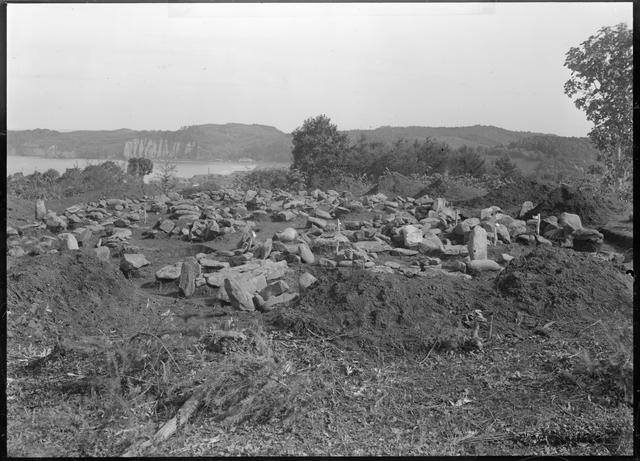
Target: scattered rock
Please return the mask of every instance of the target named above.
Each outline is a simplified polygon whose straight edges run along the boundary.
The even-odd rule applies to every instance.
[[[301,274],[299,278],[299,284],[303,290],[305,290],[309,288],[319,281],[318,280],[318,279],[308,272],[304,272],[306,273]]]
[[[161,280],[176,280],[180,278],[181,272],[181,264],[175,264],[166,266],[157,271],[155,274],[156,279]]]
[[[479,226],[475,226],[471,231],[469,236],[468,247],[468,252],[471,260],[487,260],[487,232],[483,227]]]
[[[96,257],[101,260],[107,262],[109,262],[111,258],[111,254],[109,249],[110,248],[101,246],[93,249],[92,250],[95,254]]]
[[[300,257],[301,261],[307,264],[313,264],[315,261],[315,257],[313,253],[309,247],[306,243],[302,243],[298,245],[298,250]]]
[[[255,307],[252,294],[243,288],[243,286],[234,279],[226,278],[224,281],[224,288],[232,306],[237,309],[245,311],[254,311]]]
[[[145,266],[150,265],[150,263],[143,254],[137,253],[138,254],[124,254],[121,258],[120,265],[120,269],[126,274],[139,269]]]
[[[41,199],[37,199],[35,202],[35,219],[38,220],[42,220],[46,219],[47,212],[45,204],[45,201]]]
[[[582,228],[581,218],[578,215],[564,212],[558,216],[558,225],[565,229],[570,229],[571,231],[575,231]]]
[[[200,274],[200,267],[196,259],[192,257],[188,257],[182,264],[180,274],[178,287],[179,286],[180,293],[187,298],[190,298],[195,293],[195,280]]]
[[[483,260],[473,260],[466,263],[467,273],[478,273],[488,271],[499,271],[503,269],[497,262],[487,259]]]
[[[280,232],[275,234],[275,238],[278,240],[282,242],[290,242],[294,241],[297,237],[297,235],[298,235],[296,230],[290,227],[289,227]]]

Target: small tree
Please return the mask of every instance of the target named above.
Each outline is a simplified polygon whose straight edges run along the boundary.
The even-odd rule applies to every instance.
[[[573,47],[567,52],[565,65],[571,72],[571,78],[565,83],[564,91],[571,98],[575,98],[574,102],[577,108],[585,111],[588,120],[595,124],[588,136],[601,153],[601,158],[607,169],[605,179],[612,183],[617,182],[618,189],[631,175],[633,129],[632,111],[633,103],[633,41],[632,32],[623,22],[613,27],[604,27],[577,47]]]
[[[302,126],[293,131],[293,151],[292,149],[293,159],[292,169],[296,169],[306,174],[328,175],[339,167],[342,159],[349,149],[349,145],[347,135],[339,132],[336,125],[325,115],[320,115],[304,121]]]
[[[163,192],[166,193],[171,190],[175,187],[176,179],[177,164],[175,162],[169,155],[163,157],[162,161],[160,164],[159,176],[160,186]]]
[[[144,158],[130,158],[128,162],[127,172],[131,175],[142,178],[153,171],[153,163],[150,159]]]

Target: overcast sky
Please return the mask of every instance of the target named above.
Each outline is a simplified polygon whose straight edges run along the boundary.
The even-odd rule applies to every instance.
[[[8,4],[7,89],[8,129],[176,129],[185,125],[235,122],[271,125],[290,133],[306,118],[324,113],[341,129],[374,128],[381,126],[441,126],[494,125],[509,129],[584,137],[591,125],[562,91],[569,74],[563,66],[565,53],[604,26],[632,22],[632,3],[536,4],[171,4]]]

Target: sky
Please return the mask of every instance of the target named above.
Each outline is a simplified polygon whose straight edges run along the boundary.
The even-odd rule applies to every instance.
[[[592,126],[562,90],[571,73],[563,66],[567,50],[580,44],[600,28],[623,22],[632,25],[632,2],[626,3],[577,3],[334,4],[9,4],[7,11],[7,129],[140,129],[175,130],[183,126],[210,123],[241,123],[270,125],[289,133],[310,117],[325,113],[342,130],[375,128],[381,126],[446,126],[493,125],[512,130],[541,132],[569,136],[585,136]]]

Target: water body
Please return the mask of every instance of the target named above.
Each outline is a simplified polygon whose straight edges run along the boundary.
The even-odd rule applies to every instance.
[[[16,173],[21,172],[25,175],[29,175],[37,171],[42,173],[50,169],[54,169],[62,174],[66,169],[71,168],[78,167],[82,169],[89,165],[95,165],[104,162],[104,160],[94,159],[75,158],[69,159],[16,156],[7,155],[7,176]],[[206,174],[214,174],[227,175],[237,171],[249,171],[259,166],[254,163],[247,163],[218,161],[216,162],[177,162],[176,177],[190,178],[195,175]],[[145,183],[158,173],[159,166],[155,164],[153,173],[145,177]],[[113,161],[126,170],[127,161],[123,160]],[[272,166],[283,167],[287,166],[278,164]]]

